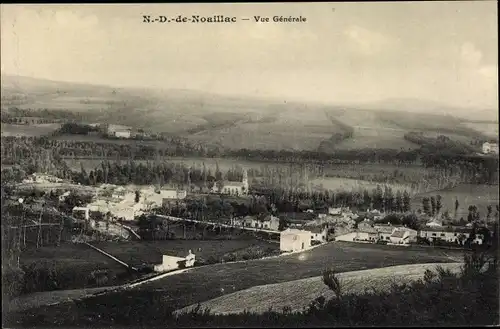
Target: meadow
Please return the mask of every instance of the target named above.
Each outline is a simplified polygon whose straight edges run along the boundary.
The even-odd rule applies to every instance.
[[[201,309],[209,308],[213,314],[234,314],[248,312],[264,313],[272,309],[279,312],[287,306],[293,311],[299,311],[309,306],[312,301],[321,296],[325,297],[327,300],[335,297],[335,293],[324,284],[322,275],[310,278],[290,281],[282,283],[263,285],[254,287],[225,295],[200,304]],[[452,263],[440,264],[432,263],[426,264],[400,265],[360,271],[345,272],[338,274],[344,294],[354,293],[359,294],[367,290],[385,291],[393,284],[409,283],[423,277],[426,270],[434,271],[439,266],[457,273],[463,263]],[[180,313],[194,310],[199,304],[194,304],[177,311]]]
[[[280,247],[276,244],[270,243],[253,239],[238,239],[236,240],[175,240],[153,241],[137,241],[115,242],[99,242],[93,243],[93,245],[109,253],[128,264],[134,266],[144,264],[160,264],[162,261],[162,255],[166,255],[180,257],[186,257],[190,249],[196,256],[197,261],[201,262],[206,261],[211,258],[218,259],[228,253],[246,249],[248,247],[257,245],[264,248],[271,248],[276,249]]]
[[[105,285],[112,285],[126,282],[128,280],[127,273],[127,269],[123,266],[94,250],[82,244],[75,244],[69,243],[62,243],[59,247],[53,246],[45,246],[37,249],[33,248],[28,249],[22,252],[20,259],[21,266],[35,269],[40,268],[49,271],[53,271],[56,276],[60,276],[59,278],[55,277],[54,280],[59,281],[58,285],[60,289],[69,289],[88,288],[95,287],[95,284],[90,282],[91,271],[100,270],[105,270],[108,274],[108,279]],[[80,279],[76,280],[77,276]]]
[[[463,125],[472,129],[482,132],[486,135],[492,138],[498,138],[499,133],[499,129],[498,122],[494,123],[488,123],[468,122],[464,122]]]
[[[1,135],[4,136],[46,136],[51,134],[61,127],[61,125],[56,123],[48,124],[19,125],[1,123]]]
[[[462,217],[467,221],[468,209],[469,205],[476,205],[482,217],[486,215],[487,211],[486,207],[491,204],[494,214],[495,206],[499,204],[499,198],[498,185],[481,185],[463,184],[455,187],[455,188],[419,194],[412,198],[412,210],[422,209],[422,198],[441,195],[443,207],[442,212],[448,211],[453,218],[455,210],[455,200],[459,200],[459,207],[457,211],[457,220]]]
[[[318,276],[327,268],[332,268],[339,272],[344,272],[398,265],[426,263],[448,263],[453,261],[448,257],[453,251],[444,252],[439,250],[414,247],[408,248],[396,248],[389,246],[369,245],[359,245],[339,243],[331,243],[305,252],[274,258],[226,264],[218,264],[205,267],[195,268],[184,273],[168,277],[139,286],[125,295],[140,295],[144,294],[161,296],[173,307],[177,309],[218,297],[222,295],[260,285],[278,283]]]
[[[276,116],[266,122],[246,122],[236,123],[230,127],[209,129],[201,133],[193,135],[185,135],[189,139],[207,143],[220,145],[232,149],[238,149],[245,148],[249,149],[284,150],[315,150],[323,140],[330,138],[332,134],[338,132],[339,127],[337,127],[328,119],[323,111],[309,108],[305,110],[299,106],[293,106],[289,105],[286,110],[276,114]]]

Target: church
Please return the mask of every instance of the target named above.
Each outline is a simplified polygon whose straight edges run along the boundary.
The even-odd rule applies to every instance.
[[[212,193],[226,194],[231,195],[247,195],[248,193],[249,186],[248,181],[247,171],[245,169],[243,172],[243,178],[241,182],[237,181],[223,181],[222,188],[220,190],[216,183],[212,188]]]

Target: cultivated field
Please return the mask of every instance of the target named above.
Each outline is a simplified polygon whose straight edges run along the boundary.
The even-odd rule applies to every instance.
[[[467,221],[468,209],[469,205],[476,205],[482,217],[484,217],[487,213],[487,206],[492,204],[493,214],[495,211],[495,205],[499,204],[499,198],[498,185],[479,185],[463,184],[449,190],[444,190],[422,194],[420,194],[412,198],[412,210],[423,209],[422,200],[425,195],[429,197],[434,196],[441,195],[443,207],[442,212],[448,210],[450,215],[454,217],[455,205],[455,200],[459,200],[459,207],[457,211],[457,220],[462,217]]]
[[[228,253],[244,249],[254,245],[258,245],[265,248],[271,248],[276,249],[280,247],[276,244],[251,239],[237,240],[167,240],[163,241],[117,242],[96,242],[93,245],[107,252],[128,264],[135,266],[143,263],[150,264],[160,264],[162,261],[162,254],[179,257],[186,257],[190,249],[195,254],[198,261],[206,260],[212,257],[217,259]]]
[[[322,189],[327,189],[335,191],[361,191],[365,189],[371,192],[375,188],[378,186],[384,187],[385,185],[389,186],[393,189],[393,193],[399,190],[402,192],[406,189],[410,193],[410,188],[409,184],[388,184],[376,182],[371,182],[362,180],[345,178],[333,177],[325,177],[311,180],[311,184],[315,187]]]
[[[29,249],[23,252],[20,258],[21,265],[26,266],[32,264],[37,264],[47,262],[54,262],[56,268],[61,269],[70,273],[90,273],[95,270],[107,270],[115,275],[124,275],[126,272],[126,268],[114,261],[92,249],[82,244],[63,243],[58,247],[52,246],[42,247],[38,249]],[[86,287],[83,281],[81,286],[70,287],[76,289]],[[113,282],[108,282],[108,284],[113,284]]]
[[[245,148],[249,149],[298,150],[313,150],[317,148],[322,141],[327,139],[340,130],[328,119],[323,111],[315,109],[297,107],[289,105],[286,110],[276,115],[277,116],[267,122],[258,122],[250,123],[242,122],[226,128],[209,130],[193,136],[185,136],[191,139],[221,145],[228,148],[237,149]]]
[[[498,122],[496,123],[482,123],[468,122],[464,122],[463,125],[470,128],[483,133],[484,134],[493,138],[498,138],[499,133],[499,129]]]
[[[322,276],[315,277],[275,284],[257,286],[216,298],[200,304],[202,310],[207,308],[216,314],[230,314],[241,313],[245,311],[260,313],[266,312],[270,309],[280,311],[285,307],[290,307],[292,311],[299,311],[308,306],[316,298],[322,296],[329,300],[336,295],[324,284]],[[424,274],[427,269],[434,271],[439,266],[457,273],[461,270],[462,263],[435,264],[420,264],[395,266],[366,270],[347,272],[338,274],[344,293],[362,293],[366,290],[382,291],[388,288],[394,283],[400,284],[423,278]],[[195,304],[179,310],[179,312],[189,311],[194,309],[199,305]]]
[[[149,294],[158,294],[164,297],[169,305],[176,308],[180,308],[219,297],[224,294],[238,291],[259,285],[279,283],[318,276],[326,268],[332,267],[339,272],[343,272],[407,264],[452,262],[449,255],[461,255],[460,252],[447,251],[447,254],[440,250],[417,248],[396,248],[389,246],[369,245],[356,245],[341,243],[331,243],[305,252],[271,259],[267,259],[228,264],[219,264],[193,269],[187,272],[155,281],[138,287],[136,292],[129,292],[136,294],[143,292]]]
[[[18,125],[1,123],[1,136],[44,136],[49,135],[54,132],[60,128],[60,124],[44,124],[22,125]]]

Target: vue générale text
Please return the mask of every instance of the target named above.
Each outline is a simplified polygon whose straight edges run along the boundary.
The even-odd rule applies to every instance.
[[[235,23],[239,21],[252,21],[256,23],[302,23],[308,20],[302,16],[297,17],[287,16],[274,16],[270,17],[260,16],[252,16],[252,18],[245,17],[241,18],[234,16],[217,15],[211,16],[203,16],[197,15],[185,16],[179,15],[170,17],[162,15],[157,16],[151,15],[142,15],[142,23]]]

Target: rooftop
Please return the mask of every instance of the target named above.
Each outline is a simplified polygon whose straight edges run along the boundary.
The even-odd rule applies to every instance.
[[[444,227],[426,227],[421,229],[421,231],[432,232],[452,232],[469,233],[471,232],[471,228],[465,227],[450,226],[446,226]]]

